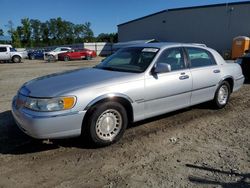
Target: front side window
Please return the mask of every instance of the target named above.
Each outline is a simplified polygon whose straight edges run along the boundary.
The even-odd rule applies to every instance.
[[[174,48],[172,49],[168,49],[163,52],[162,53],[157,62],[158,63],[165,63],[170,65],[171,67],[171,71],[180,70],[185,68],[185,66],[183,54],[181,48]]]
[[[153,48],[135,47],[131,47],[129,48],[125,48],[118,51],[109,57],[107,58],[101,63],[94,68],[96,68],[110,70],[114,71],[129,72],[137,72],[139,73],[144,72],[151,63],[155,56],[159,50],[158,48]]]
[[[6,52],[7,50],[7,48],[5,47],[0,47],[0,52]]]
[[[187,48],[187,51],[189,59],[191,64],[191,68],[205,67],[206,66],[216,65],[216,63],[214,59],[211,54],[207,51],[203,49],[197,48]]]
[[[10,52],[16,52],[16,49],[14,48],[10,48]]]

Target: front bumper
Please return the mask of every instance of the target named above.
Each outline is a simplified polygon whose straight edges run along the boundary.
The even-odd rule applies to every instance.
[[[48,113],[41,115],[43,113],[29,110],[23,107],[17,108],[15,104],[16,97],[14,98],[12,104],[12,113],[17,124],[22,131],[28,135],[34,138],[43,139],[55,139],[60,138],[75,137],[80,135],[81,133],[83,119],[85,115],[86,111],[61,113],[56,115],[55,114],[51,115]]]

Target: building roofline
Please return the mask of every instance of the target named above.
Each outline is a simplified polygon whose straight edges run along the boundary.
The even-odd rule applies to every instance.
[[[187,7],[175,8],[167,9],[151,14],[145,16],[132,20],[117,25],[118,27],[124,25],[137,21],[150,17],[156,15],[166,12],[173,11],[185,10],[192,9],[205,8],[214,7],[227,6],[246,4],[250,4],[250,1],[244,1],[240,2],[235,2],[227,3],[213,4],[207,5],[195,6]]]

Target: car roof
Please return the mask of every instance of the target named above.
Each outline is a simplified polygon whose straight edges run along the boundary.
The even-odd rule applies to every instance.
[[[170,42],[154,42],[152,43],[144,43],[133,45],[127,46],[130,47],[143,47],[148,48],[146,47],[151,48],[159,48],[161,49],[169,47],[175,47],[186,46],[197,47],[206,48],[206,45],[205,44],[193,43],[186,43]]]
[[[0,44],[0,47],[8,47],[12,48],[12,45],[6,44]]]
[[[69,47],[56,47],[59,48],[71,48]]]

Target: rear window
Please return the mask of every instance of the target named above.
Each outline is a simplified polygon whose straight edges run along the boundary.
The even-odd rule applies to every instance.
[[[7,48],[5,47],[0,47],[0,52],[6,52],[7,50]]]

